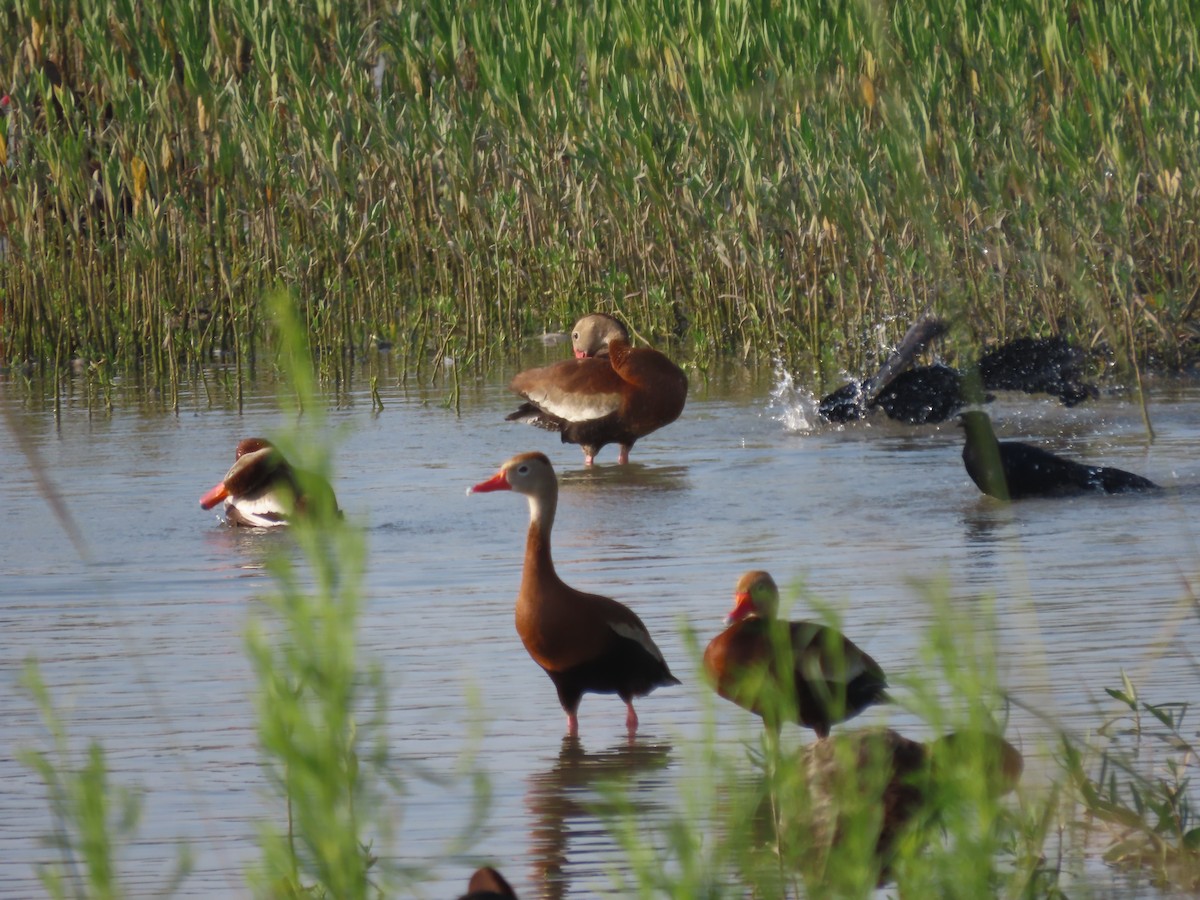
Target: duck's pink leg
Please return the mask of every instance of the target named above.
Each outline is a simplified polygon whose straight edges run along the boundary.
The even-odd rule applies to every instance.
[[[577,714],[573,712],[568,712],[567,721],[567,725],[568,735],[572,737],[577,737],[579,732]]]
[[[594,458],[591,454],[585,453],[584,458],[585,466],[591,466],[594,462]]]
[[[631,700],[627,704],[627,711],[626,724],[627,730],[631,735],[636,732],[639,724],[639,720]]]
[[[628,464],[629,458],[630,447],[626,445],[621,445],[618,460],[618,464]]]

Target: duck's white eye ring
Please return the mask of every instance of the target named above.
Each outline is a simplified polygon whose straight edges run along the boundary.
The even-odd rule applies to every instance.
[[[579,338],[579,334],[578,332],[574,332],[572,336],[573,340],[578,340]]]
[[[527,464],[523,464],[517,468],[518,474],[527,474],[529,468]]]

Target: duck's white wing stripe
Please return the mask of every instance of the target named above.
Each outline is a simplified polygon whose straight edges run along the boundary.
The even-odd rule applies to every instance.
[[[610,622],[608,623],[615,633],[621,636],[634,641],[639,644],[653,657],[661,662],[665,662],[660,650],[654,643],[648,632],[644,629],[625,623]]]
[[[615,412],[620,408],[621,397],[619,393],[585,393],[566,391],[553,386],[549,386],[536,390],[531,390],[524,395],[528,400],[548,413],[566,420],[577,422],[602,418]]]

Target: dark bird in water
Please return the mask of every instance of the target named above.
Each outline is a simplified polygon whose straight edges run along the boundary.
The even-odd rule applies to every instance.
[[[783,715],[794,715],[799,724],[813,729],[821,739],[828,735],[832,725],[852,718],[871,705],[886,701],[886,678],[880,666],[850,640],[832,628],[806,621],[776,622],[780,594],[772,577],[766,571],[750,571],[741,576],[735,588],[735,606],[726,619],[727,628],[707,645],[702,662],[719,695],[762,717],[771,728],[779,729]]]
[[[850,382],[820,400],[819,412],[827,421],[841,423],[864,417],[878,407],[892,419],[912,424],[938,423],[947,420],[969,402],[965,390],[972,370],[959,370],[941,363],[929,366],[912,366],[913,360],[930,342],[946,332],[948,325],[929,315],[923,315],[911,326],[898,347],[876,375],[864,382]],[[1098,395],[1096,387],[1083,381],[1083,353],[1060,336],[1045,338],[1019,337],[983,355],[975,367],[981,391],[1018,390],[1028,393],[1046,392],[1058,397],[1069,407]],[[977,401],[988,402],[993,398],[985,393]]]
[[[620,444],[618,463],[628,463],[630,449],[638,439],[676,420],[684,408],[688,387],[687,375],[661,352],[652,349],[631,347],[625,325],[607,314],[592,314],[578,321],[573,329],[572,340],[576,358],[519,373],[511,382],[510,389],[528,401],[505,419],[522,422],[560,433],[562,442],[579,444],[583,449],[585,465],[591,465],[600,449],[610,443]]]
[[[877,403],[881,394],[900,376],[911,368],[914,358],[933,340],[946,332],[946,322],[925,313],[912,324],[897,347],[876,374],[862,382],[852,381],[824,397],[818,407],[820,415],[830,422],[842,423],[865,417]]]
[[[952,367],[940,363],[930,366],[915,367],[896,376],[877,396],[874,405],[882,409],[891,419],[912,424],[938,423],[948,419],[963,406],[963,376],[960,371]]]
[[[1143,477],[1120,469],[1087,465],[1063,458],[1028,443],[997,440],[989,417],[983,411],[969,411],[959,415],[960,424],[965,430],[965,443],[962,456],[967,472],[982,492],[1001,500],[1019,499],[1036,496],[1062,496],[1087,492],[1116,493],[1130,491],[1158,489],[1158,485]]]
[[[1015,339],[982,356],[977,364],[982,386],[989,390],[1018,390],[1027,393],[1043,392],[1059,397],[1063,404],[1069,407],[1099,395],[1096,387],[1083,381],[1084,353],[1060,335],[1047,338],[1024,337]]]
[[[461,896],[458,900],[517,900],[517,895],[505,878],[496,869],[489,867],[483,867],[476,870],[469,881],[468,893]]]

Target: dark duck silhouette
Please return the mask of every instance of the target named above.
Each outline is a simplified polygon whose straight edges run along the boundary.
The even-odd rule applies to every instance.
[[[577,709],[584,693],[616,693],[627,705],[626,728],[633,735],[639,723],[632,701],[661,686],[679,684],[642,621],[632,610],[609,597],[582,592],[565,584],[556,573],[552,558],[550,538],[558,500],[558,483],[552,465],[544,453],[522,453],[508,460],[494,477],[471,488],[470,493],[506,490],[524,494],[529,501],[530,517],[522,579],[515,608],[518,635],[532,658],[551,677],[568,720],[568,734],[578,734]]]
[[[768,726],[778,730],[784,716],[794,717],[798,723],[814,730],[819,738],[827,737],[832,725],[853,718],[869,706],[887,701],[887,680],[879,664],[836,629],[806,621],[776,622],[780,594],[772,577],[765,571],[749,571],[742,575],[735,588],[735,606],[726,618],[727,628],[707,645],[702,662],[719,695],[762,717]],[[786,633],[774,633],[777,627],[786,628]]]
[[[1158,485],[1146,478],[1117,468],[1093,466],[1069,460],[1027,443],[997,440],[989,416],[981,411],[973,410],[960,414],[959,421],[965,432],[965,441],[962,456],[968,474],[983,493],[1001,500],[1013,500],[1037,496],[1062,496],[1091,492],[1115,493],[1157,489]]]
[[[901,403],[919,409],[922,404],[918,385],[904,385],[900,388],[908,399],[895,400],[895,388],[888,394],[889,387],[902,375],[910,369],[915,358],[927,345],[948,330],[945,322],[929,314],[923,314],[910,327],[895,350],[890,355],[875,375],[862,382],[852,381],[823,397],[818,406],[819,414],[830,422],[843,423],[865,417],[878,404],[881,394],[890,398],[889,403],[899,414]],[[954,395],[958,395],[958,384],[954,388]]]
[[[631,347],[626,326],[608,314],[593,314],[580,319],[573,328],[572,341],[576,358],[519,373],[511,382],[510,389],[528,401],[505,419],[519,421],[559,433],[563,442],[581,445],[586,465],[591,465],[600,449],[610,443],[620,444],[618,463],[626,464],[635,441],[676,420],[684,408],[688,386],[686,374],[658,350]]]
[[[1008,342],[982,356],[978,363],[980,380],[984,388],[990,390],[1018,390],[1027,393],[1047,393],[1058,397],[1065,406],[1072,407],[1085,400],[1099,396],[1097,388],[1083,381],[1084,352],[1060,335],[1047,338],[1020,337]]]
[[[481,867],[474,872],[468,884],[468,893],[460,896],[459,900],[518,900],[516,893],[504,877],[496,869],[489,867]]]
[[[939,363],[927,366],[913,366],[916,355],[949,328],[945,322],[925,313],[915,321],[878,373],[863,382],[851,382],[821,399],[818,410],[830,422],[842,423],[865,417],[876,408],[882,409],[891,419],[912,424],[940,423],[949,419],[969,401],[967,392],[972,370],[978,378],[978,391],[1019,390],[1028,393],[1046,392],[1058,397],[1068,407],[1099,395],[1096,386],[1083,382],[1084,353],[1061,336],[1045,338],[1020,337],[984,354],[975,366],[962,370]],[[980,402],[990,402],[992,395],[984,393],[976,398]]]

